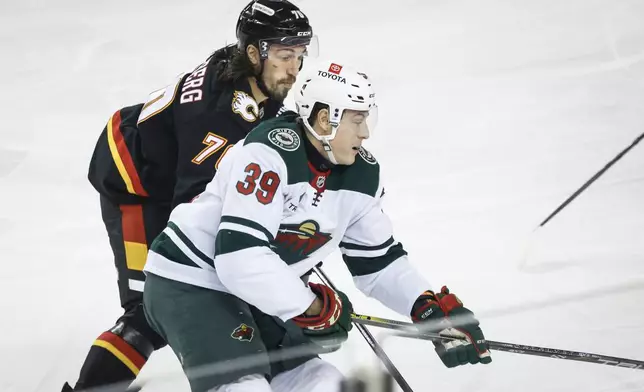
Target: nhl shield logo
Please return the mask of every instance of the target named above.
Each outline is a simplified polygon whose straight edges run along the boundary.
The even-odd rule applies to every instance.
[[[326,180],[326,176],[318,176],[316,182],[316,188],[321,189],[319,188],[324,188]]]
[[[251,342],[254,336],[254,328],[242,323],[241,325],[234,329],[231,335],[232,338],[240,341],[244,341]]]
[[[284,150],[289,151],[293,151],[297,149],[300,145],[300,138],[298,134],[294,130],[287,128],[281,128],[279,129],[275,129],[269,132],[268,137],[270,142],[276,146]]]

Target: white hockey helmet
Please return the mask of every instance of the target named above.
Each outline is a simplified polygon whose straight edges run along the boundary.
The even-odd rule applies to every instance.
[[[367,124],[370,135],[374,131],[377,121],[377,106],[375,102],[375,94],[371,81],[366,74],[354,70],[348,67],[336,63],[328,62],[322,64],[313,70],[306,78],[300,89],[295,92],[295,100],[297,111],[302,119],[305,127],[317,140],[321,141],[331,162],[337,164],[329,142],[334,139],[341,119],[345,110],[368,111]],[[326,104],[329,108],[329,122],[332,128],[331,135],[319,135],[309,123],[309,118],[316,103]]]

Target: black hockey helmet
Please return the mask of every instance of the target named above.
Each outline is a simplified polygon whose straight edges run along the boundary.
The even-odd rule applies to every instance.
[[[243,9],[237,22],[236,31],[239,51],[245,52],[248,45],[254,45],[258,47],[262,58],[266,58],[271,43],[277,43],[290,46],[309,45],[313,37],[313,32],[307,17],[297,6],[286,0],[253,0]]]

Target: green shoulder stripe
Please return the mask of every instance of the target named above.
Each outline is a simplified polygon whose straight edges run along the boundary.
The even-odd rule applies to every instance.
[[[263,144],[278,152],[287,166],[289,183],[308,182],[308,167],[306,154],[302,139],[304,136],[297,123],[297,114],[288,114],[264,121],[252,130],[245,138],[244,145],[255,143]]]
[[[171,261],[191,267],[200,268],[197,264],[192,261],[188,256],[183,253],[180,249],[165,232],[161,232],[155,239],[152,244],[150,250],[162,256]]]
[[[375,198],[379,186],[380,178],[380,167],[374,156],[362,147],[356,156],[354,164],[347,166],[337,166],[327,180],[327,189],[332,190],[345,190],[352,191],[368,195]]]
[[[389,248],[386,254],[382,256],[373,258],[358,257],[354,257],[343,255],[343,259],[352,276],[361,276],[371,274],[380,271],[399,258],[407,255],[407,252],[403,249],[402,244],[399,243]]]
[[[168,226],[179,238],[190,250],[195,255],[204,262],[213,267],[214,267],[214,260],[207,256],[196,247],[192,242],[179,228],[176,224],[170,221],[168,222]]]
[[[289,113],[283,116],[267,120],[261,123],[246,136],[244,144],[259,143],[264,144],[280,154],[287,167],[289,184],[308,182],[313,178],[307,164],[308,160],[304,143],[305,132],[297,122],[298,115]],[[327,178],[326,189],[331,190],[349,190],[375,197],[379,185],[380,167],[374,156],[366,148],[361,148],[356,156],[355,163],[349,166],[338,166],[332,169],[331,175]]]
[[[262,247],[264,246],[269,247],[269,243],[258,239],[252,235],[232,230],[223,229],[218,232],[215,243],[215,256],[231,253],[242,250],[254,247]]]
[[[261,225],[256,222],[244,218],[238,217],[225,215],[221,217],[220,223],[225,223],[227,222],[241,225],[253,229],[257,230],[263,233],[269,241],[273,241],[274,237],[268,230]]]
[[[394,240],[393,236],[383,243],[379,245],[373,246],[366,246],[345,242],[340,242],[339,246],[342,248],[353,250],[374,251],[386,248],[393,244]]]

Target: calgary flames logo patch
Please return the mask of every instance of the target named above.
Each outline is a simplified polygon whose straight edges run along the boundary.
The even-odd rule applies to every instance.
[[[233,95],[232,106],[232,111],[240,115],[245,121],[250,122],[255,122],[259,117],[259,109],[258,105],[254,99],[246,93],[241,91],[235,91]]]
[[[308,220],[298,224],[285,224],[280,226],[278,233],[273,244],[274,251],[279,254],[282,259],[288,263],[294,263],[304,259],[330,241],[332,238],[330,234],[320,232],[318,223],[312,220]]]
[[[242,323],[239,327],[235,328],[231,334],[231,338],[241,341],[248,341],[248,342],[252,341],[254,334],[254,328]]]

